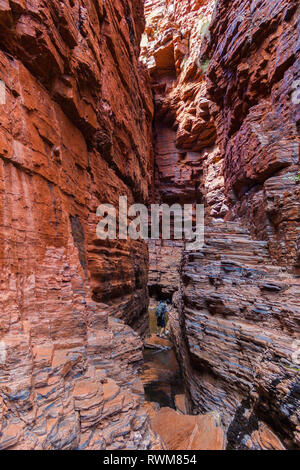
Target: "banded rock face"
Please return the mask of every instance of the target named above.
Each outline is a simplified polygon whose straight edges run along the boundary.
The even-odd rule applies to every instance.
[[[150,260],[149,267],[149,277],[148,281],[149,291],[151,296],[159,296],[163,298],[171,298],[178,291],[180,284],[180,263],[184,247],[184,242],[180,241],[166,240],[149,240],[149,255]]]
[[[222,177],[222,160],[216,143],[216,128],[210,112],[210,102],[207,97],[207,81],[205,75],[208,64],[203,59],[200,52],[208,40],[208,29],[214,6],[212,1],[191,1],[147,0],[145,4],[146,25],[145,34],[142,41],[141,57],[151,74],[156,107],[155,126],[155,200],[166,202],[182,202],[191,203],[203,201],[204,195],[209,202],[208,209],[215,218],[225,214],[227,209],[224,195],[221,190],[224,185]]]
[[[152,440],[143,406],[143,391],[136,369],[142,358],[140,341],[136,334],[116,317],[134,325],[142,333],[146,324],[143,316],[147,311],[147,246],[141,242],[100,242],[96,236],[96,210],[100,203],[118,204],[119,195],[127,195],[130,203],[147,201],[151,162],[151,122],[153,110],[151,93],[146,76],[138,60],[140,38],[144,25],[143,2],[76,0],[69,2],[6,0],[0,4],[0,78],[5,84],[5,103],[0,105],[0,350],[0,448],[24,449],[127,448],[147,448]]]
[[[221,0],[217,2],[210,28],[210,41],[203,53],[209,60],[208,75],[208,95],[215,104],[213,114],[218,122],[217,129],[219,146],[225,161],[224,170],[225,186],[231,209],[228,219],[241,218],[256,238],[268,241],[272,257],[295,272],[299,272],[300,228],[300,189],[298,178],[300,171],[299,144],[300,82],[299,4],[298,0],[253,1],[247,2],[243,0],[233,1]]]
[[[225,220],[240,220],[231,224],[215,225],[209,221],[206,230],[206,245],[200,253],[185,255],[182,268],[182,297],[179,301],[181,317],[180,331],[188,345],[183,354],[192,405],[199,410],[222,409],[223,417],[228,426],[227,435],[229,448],[280,448],[275,443],[278,438],[289,448],[299,447],[299,369],[297,363],[299,351],[300,317],[298,263],[300,221],[299,216],[299,189],[296,176],[299,172],[298,126],[299,100],[295,99],[295,85],[299,76],[299,36],[297,32],[299,13],[297,2],[232,2],[218,1],[209,28],[210,39],[201,53],[208,58],[208,95],[215,104],[210,106],[217,130],[217,139],[224,162],[225,191],[230,208]],[[265,430],[276,439],[264,439]],[[263,241],[254,241],[249,235]]]
[[[228,447],[233,448],[260,448],[258,435],[264,426],[288,447],[298,447],[300,442],[299,429],[299,368],[295,362],[299,342],[300,280],[282,268],[271,263],[266,242],[251,240],[249,232],[236,223],[213,222],[207,227],[205,247],[197,253],[185,253],[182,269],[182,286],[179,304],[179,319],[172,320],[172,326],[188,386],[192,410],[202,412],[218,410],[227,429]],[[180,340],[183,331],[186,342]],[[256,437],[253,442],[253,433]]]
[[[228,209],[224,193],[223,160],[216,144],[216,128],[210,112],[210,102],[207,96],[207,83],[205,75],[208,63],[202,60],[200,52],[207,42],[207,32],[214,6],[212,1],[191,1],[147,0],[145,4],[146,27],[142,42],[141,56],[151,75],[156,109],[154,125],[155,132],[154,147],[155,158],[152,200],[157,203],[190,203],[206,203],[206,210],[211,216],[219,218],[225,215]],[[150,288],[170,297],[178,290],[180,282],[179,269],[184,244],[170,240],[149,243],[150,261]]]
[[[299,447],[299,385],[297,365],[294,360],[299,342],[299,238],[300,222],[298,174],[299,170],[299,37],[299,13],[297,1],[183,1],[167,1],[146,1],[146,37],[143,42],[142,55],[151,73],[156,104],[155,175],[154,200],[161,202],[204,202],[207,216],[204,249],[197,253],[179,252],[175,255],[174,242],[157,242],[150,246],[150,283],[157,283],[167,296],[178,290],[173,299],[179,311],[170,315],[173,339],[183,368],[190,400],[189,412],[202,413],[214,410],[220,411],[227,433],[228,448],[268,448]],[[214,224],[214,219],[226,219],[226,223]]]

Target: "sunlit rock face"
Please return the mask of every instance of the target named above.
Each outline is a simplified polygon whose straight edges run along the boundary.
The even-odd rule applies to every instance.
[[[181,414],[170,408],[165,407],[157,411],[152,411],[151,422],[154,430],[161,435],[165,444],[167,450],[217,450],[224,450],[225,446],[225,440],[223,431],[218,414],[210,414],[199,416],[189,416]]]
[[[150,287],[159,286],[161,292],[168,296],[172,295],[178,310],[178,318],[172,317],[171,330],[190,396],[190,412],[201,413],[219,411],[226,430],[228,448],[275,449],[299,447],[299,367],[296,362],[299,343],[299,237],[300,223],[298,174],[300,173],[298,136],[299,126],[299,14],[296,1],[250,2],[245,0],[212,2],[211,1],[146,1],[146,34],[142,42],[142,57],[151,74],[156,106],[155,123],[155,170],[153,199],[160,202],[204,202],[207,216],[205,246],[199,253],[189,253],[169,242],[153,242],[150,248]]]
[[[17,0],[0,2],[0,78],[6,85],[5,104],[0,105],[0,366],[0,449],[146,448],[152,444],[143,404],[143,389],[136,375],[137,364],[142,360],[141,341],[118,317],[143,332],[146,323],[142,317],[147,310],[147,246],[141,242],[100,242],[96,236],[96,209],[100,203],[117,204],[119,195],[127,195],[129,203],[147,201],[151,164],[152,96],[144,70],[139,62],[140,38],[144,26],[143,1],[30,1]]]

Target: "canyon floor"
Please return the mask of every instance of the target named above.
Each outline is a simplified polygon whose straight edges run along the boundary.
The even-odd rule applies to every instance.
[[[195,416],[188,414],[187,402],[181,369],[176,357],[173,344],[170,339],[169,320],[167,324],[166,337],[158,337],[159,329],[156,325],[155,307],[158,303],[151,299],[149,312],[150,330],[150,336],[144,340],[144,363],[140,377],[143,383],[145,392],[145,405],[153,431],[161,438],[163,450],[225,450],[225,436],[218,413],[213,413]]]

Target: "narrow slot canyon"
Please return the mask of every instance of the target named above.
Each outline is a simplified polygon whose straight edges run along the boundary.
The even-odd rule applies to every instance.
[[[300,10],[298,0],[2,0],[0,8],[0,450],[157,450],[298,450],[300,446],[300,173],[299,139],[300,119]],[[169,237],[160,236],[127,236],[134,222],[133,205],[145,209],[150,221],[151,207],[204,207],[204,244],[198,249],[188,249],[188,236],[178,237],[174,225],[186,226],[186,214],[173,212]],[[167,306],[165,335],[159,335],[156,309],[161,300]],[[100,237],[99,223],[105,214],[115,236]],[[123,213],[122,198],[126,200],[126,237],[121,230]],[[114,214],[120,222],[118,229],[111,221]],[[142,219],[134,227],[142,232]]]

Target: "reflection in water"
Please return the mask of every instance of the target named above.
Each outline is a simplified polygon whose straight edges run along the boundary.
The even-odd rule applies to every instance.
[[[165,407],[176,408],[175,403],[175,396],[184,393],[184,388],[178,363],[174,352],[172,349],[164,351],[158,351],[146,349],[144,351],[144,360],[145,362],[143,375],[146,401],[155,402],[159,403],[161,407]]]
[[[141,379],[144,385],[146,401],[158,403],[162,407],[176,408],[175,403],[175,396],[184,394],[184,387],[178,362],[170,341],[166,339],[161,339],[156,336],[157,331],[155,311],[157,302],[151,304],[149,311],[150,332],[151,336],[146,342],[154,347],[163,346],[167,348],[166,350],[152,349],[144,348],[144,365]],[[168,323],[168,314],[166,319]]]

